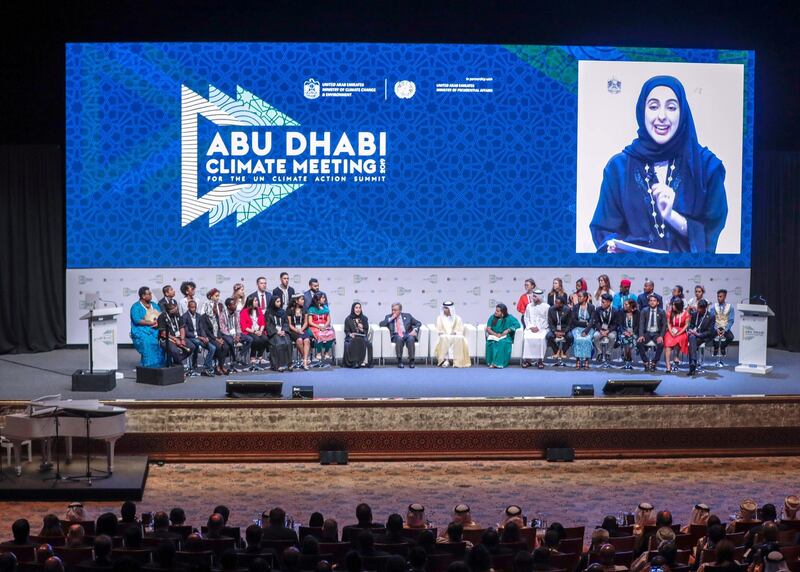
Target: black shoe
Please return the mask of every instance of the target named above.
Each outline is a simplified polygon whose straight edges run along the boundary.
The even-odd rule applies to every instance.
[[[404,363],[403,365],[402,361],[399,361],[397,365],[398,368],[404,368]]]
[[[696,373],[697,367],[695,363],[691,363],[689,367],[689,375],[692,376]]]
[[[415,368],[415,364],[412,360],[409,364],[409,368]]]
[[[373,364],[374,363],[370,362],[366,365],[366,367],[371,369],[372,367],[373,369]]]
[[[209,369],[204,369],[201,374],[202,376],[207,377],[215,377],[215,374],[213,370]]]

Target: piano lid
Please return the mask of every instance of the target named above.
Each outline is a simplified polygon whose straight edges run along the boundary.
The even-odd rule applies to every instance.
[[[95,417],[104,417],[123,414],[128,410],[124,408],[102,404],[99,400],[93,399],[78,400],[68,399],[61,399],[61,395],[54,395],[39,398],[30,402],[28,414],[32,417],[43,417],[59,415],[64,416]]]

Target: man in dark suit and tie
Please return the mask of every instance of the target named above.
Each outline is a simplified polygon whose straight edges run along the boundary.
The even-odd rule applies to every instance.
[[[255,299],[259,308],[260,308],[265,314],[273,296],[267,291],[267,278],[262,276],[257,278],[257,290],[249,295],[246,300]]]
[[[693,376],[697,369],[697,359],[698,347],[704,343],[713,340],[714,336],[714,319],[707,310],[709,304],[706,300],[701,298],[697,303],[697,310],[692,314],[687,331],[688,335],[689,358],[690,362],[689,374]]]
[[[294,287],[289,286],[289,276],[288,272],[281,272],[279,285],[272,291],[272,296],[282,298],[282,307],[284,310],[288,308],[288,304],[292,299],[295,293]]]
[[[654,282],[650,279],[646,279],[644,283],[644,292],[638,295],[637,300],[638,307],[640,311],[648,306],[649,302],[648,301],[650,295],[654,295],[657,299],[659,308],[663,308],[663,298],[653,290],[655,290]]]
[[[170,285],[164,285],[161,292],[165,295],[157,302],[162,312],[166,312],[166,304],[175,302],[177,305],[177,300],[175,300],[175,292],[174,288]]]
[[[648,305],[640,312],[639,337],[637,341],[637,348],[644,367],[645,371],[655,371],[656,364],[660,359],[661,354],[663,350],[664,336],[667,326],[666,312],[660,306],[658,298],[652,293],[648,298]],[[652,340],[655,344],[655,348],[654,361],[648,362],[646,351],[647,345]]]
[[[388,315],[380,322],[380,326],[389,328],[391,337],[391,341],[395,344],[398,367],[403,369],[402,356],[404,347],[407,347],[409,367],[414,369],[415,344],[419,336],[419,332],[422,324],[410,314],[402,312],[402,304],[395,302],[391,307],[392,313]]]
[[[193,352],[192,357],[192,364],[193,370],[190,376],[196,377],[197,359],[201,347],[207,350],[202,376],[214,377],[213,361],[216,350],[212,334],[208,332],[207,323],[203,315],[197,313],[197,306],[196,301],[192,300],[188,302],[188,311],[181,316],[181,324],[184,329],[187,343],[192,345]]]
[[[320,287],[319,282],[316,278],[310,278],[308,282],[309,288],[308,290],[304,292],[304,310],[307,312],[311,305],[313,300],[314,295],[320,293],[325,294],[327,301],[330,306],[330,301],[325,293],[320,291]]]

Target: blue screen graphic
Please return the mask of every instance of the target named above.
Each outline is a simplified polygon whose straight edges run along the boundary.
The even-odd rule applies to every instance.
[[[110,44],[67,44],[67,255],[69,268],[266,267],[518,267],[569,266],[750,267],[750,216],[752,196],[753,53],[744,51],[487,45],[164,43]],[[576,196],[578,149],[578,65],[580,61],[675,62],[742,65],[743,73],[743,125],[741,165],[727,167],[741,170],[739,247],[732,253],[697,252],[601,254],[576,250]]]

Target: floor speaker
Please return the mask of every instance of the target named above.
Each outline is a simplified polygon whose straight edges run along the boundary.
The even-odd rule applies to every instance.
[[[282,397],[282,392],[283,382],[277,381],[254,381],[226,380],[226,396],[234,398],[263,398],[278,399]]]
[[[348,464],[349,455],[346,450],[328,451],[322,450],[319,454],[320,465],[332,465],[330,464],[344,465]]]
[[[575,452],[573,448],[565,447],[546,448],[546,460],[549,462],[572,462],[575,458]]]
[[[139,383],[159,386],[163,386],[184,383],[184,371],[182,366],[178,366],[155,368],[136,366],[136,382]]]
[[[90,372],[85,370],[77,370],[72,375],[72,391],[84,391],[103,392],[110,391],[116,388],[116,374],[115,370]]]

